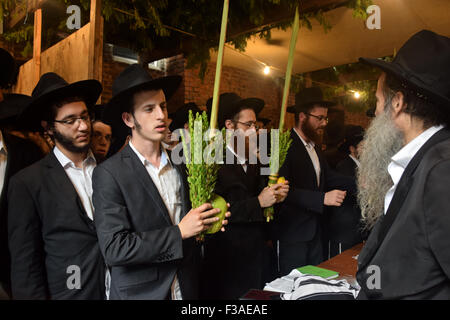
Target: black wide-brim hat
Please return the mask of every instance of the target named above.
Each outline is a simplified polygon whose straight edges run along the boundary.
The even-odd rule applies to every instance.
[[[265,103],[263,99],[257,98],[242,98],[235,93],[231,92],[222,93],[219,97],[218,112],[218,128],[221,128],[225,126],[225,121],[231,119],[241,110],[245,108],[251,109],[255,112],[256,116],[261,112],[264,107]],[[211,115],[212,103],[212,98],[209,98],[206,104],[208,114]]]
[[[430,99],[434,102],[440,104],[450,107],[450,38],[440,35],[428,30],[423,30],[411,36],[399,50],[392,62],[387,62],[379,59],[363,58],[358,59],[362,62],[378,68],[401,81],[404,86],[412,88],[416,90],[421,98]]]
[[[88,108],[96,103],[102,91],[102,86],[100,82],[96,80],[86,80],[75,82],[70,84],[57,74],[52,72],[42,75],[32,93],[32,100],[24,110],[20,116],[19,120],[25,122],[30,131],[39,131],[43,130],[40,124],[40,120],[52,120],[50,119],[45,119],[48,109],[56,102],[72,97],[80,97],[85,103]]]
[[[320,87],[309,87],[311,88],[306,88],[299,92],[295,96],[295,105],[287,107],[287,112],[292,113],[297,113],[306,111],[307,108],[313,105],[319,105],[323,107],[328,108],[336,105],[335,102],[324,100],[323,93]]]
[[[30,96],[21,94],[4,94],[4,100],[0,102],[0,121],[3,123],[15,122],[16,119],[23,111],[31,101],[32,99]]]
[[[15,61],[13,57],[9,52],[4,49],[0,48],[0,88],[2,88],[6,87],[11,83],[14,76],[15,70]]]
[[[349,147],[352,146],[356,147],[364,138],[364,135],[365,131],[363,127],[358,125],[346,125],[345,128],[345,137],[343,142],[338,148],[339,151],[347,153],[349,152]]]
[[[111,100],[106,104],[104,112],[104,122],[116,127],[125,125],[122,119],[122,112],[129,112],[130,99],[132,99],[135,93],[146,90],[162,89],[165,95],[166,100],[170,99],[178,88],[182,80],[182,77],[177,75],[158,78],[153,78],[145,68],[138,64],[132,64],[119,74],[113,83],[112,90],[113,96]]]
[[[174,113],[169,114],[169,118],[173,120],[172,121],[169,127],[170,131],[174,132],[176,129],[180,128],[184,128],[185,122],[186,124],[189,120],[189,111],[192,110],[194,117],[196,113],[201,113],[202,111],[198,108],[197,104],[193,102],[190,102],[185,104],[174,112]]]

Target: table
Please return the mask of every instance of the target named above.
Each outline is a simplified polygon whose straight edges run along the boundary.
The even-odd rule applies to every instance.
[[[339,272],[339,277],[332,280],[346,279],[350,284],[356,282],[357,261],[354,257],[358,255],[362,249],[364,243],[360,243],[336,256],[330,259],[323,262],[316,266]],[[239,299],[244,300],[275,300],[280,299],[280,294],[276,292],[252,289]]]
[[[360,243],[336,256],[330,259],[323,262],[316,266],[339,272],[339,277],[335,279],[355,279],[357,270],[357,260],[352,257],[359,255],[364,243]]]

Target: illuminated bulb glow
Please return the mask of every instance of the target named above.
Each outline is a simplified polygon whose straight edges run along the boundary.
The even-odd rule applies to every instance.
[[[268,75],[270,72],[270,67],[269,66],[265,66],[263,71],[265,75]]]
[[[354,92],[354,97],[357,99],[359,99],[361,95],[359,95],[361,94],[357,91]]]

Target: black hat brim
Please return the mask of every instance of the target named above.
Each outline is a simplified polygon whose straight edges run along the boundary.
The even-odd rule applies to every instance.
[[[102,90],[102,86],[98,80],[85,80],[77,82],[50,91],[32,100],[19,117],[19,121],[26,123],[27,128],[31,131],[42,131],[43,129],[39,122],[44,119],[47,109],[50,108],[54,102],[71,97],[80,97],[85,102],[87,107],[94,105],[100,96]]]
[[[164,92],[166,100],[169,100],[174,94],[178,88],[182,80],[182,76],[168,76],[151,80],[152,81],[145,82],[122,91],[113,97],[106,105],[103,115],[104,121],[112,126],[120,126],[125,125],[122,120],[121,114],[128,111],[129,99],[132,97],[134,93],[145,90],[160,89]]]
[[[399,80],[408,84],[412,86],[420,92],[426,95],[435,100],[450,106],[450,99],[447,97],[435,91],[433,88],[422,82],[416,77],[411,76],[406,73],[402,68],[396,64],[392,62],[387,62],[379,59],[367,58],[362,57],[358,59],[361,62],[380,69],[388,74],[392,75]]]
[[[30,96],[21,94],[17,94],[12,93],[12,94],[4,94],[4,100],[0,102],[0,120],[3,123],[15,122],[16,118],[20,115],[30,102],[32,98]]]

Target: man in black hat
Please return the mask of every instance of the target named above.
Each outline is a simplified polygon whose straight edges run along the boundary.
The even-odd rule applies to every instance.
[[[95,80],[80,81],[70,84],[53,72],[42,75],[32,94],[32,99],[21,116],[32,131],[44,128],[55,140],[55,148],[46,157],[16,174],[10,181],[8,196],[8,209],[9,245],[11,256],[12,299],[103,299],[105,295],[105,265],[99,248],[93,218],[91,175],[96,163],[90,148],[91,124],[87,106],[94,105],[102,90],[101,84]]]
[[[29,103],[31,97],[19,94],[4,94],[4,100],[0,102],[0,200],[0,259],[2,262],[0,265],[0,299],[7,297],[6,293],[10,294],[10,259],[8,247],[8,243],[7,218],[8,214],[7,205],[7,193],[10,178],[20,170],[30,165],[39,160],[42,156],[39,148],[31,142],[11,134],[9,134],[9,130],[16,125],[16,118],[24,107]]]
[[[291,189],[286,200],[275,215],[275,223],[274,227],[278,240],[278,252],[280,272],[283,275],[290,273],[292,269],[310,264],[315,265],[323,261],[327,252],[325,245],[328,241],[326,231],[324,231],[326,207],[333,206],[340,206],[346,197],[346,190],[355,185],[350,179],[333,172],[329,167],[318,146],[319,136],[327,124],[327,112],[329,107],[336,103],[324,101],[322,92],[319,86],[305,89],[296,95],[295,106],[290,106],[287,111],[295,114],[295,126],[291,131],[292,144],[288,152],[284,165],[280,168],[279,175],[284,177],[291,182]]]
[[[264,101],[257,98],[241,99],[236,93],[222,93],[219,100],[218,128],[224,127],[235,132],[226,148],[225,164],[219,169],[215,192],[225,198],[230,204],[230,211],[232,215],[226,232],[206,238],[204,248],[204,280],[202,297],[208,299],[238,299],[251,289],[262,289],[267,281],[273,280],[273,275],[267,275],[270,263],[269,248],[265,245],[268,238],[263,210],[277,203],[282,202],[287,195],[289,188],[288,184],[278,184],[267,188],[267,176],[261,175],[261,167],[252,148],[257,147],[250,142],[256,137],[255,123],[257,114],[261,111],[264,105]],[[212,98],[207,103],[207,107],[211,110]]]
[[[95,157],[98,164],[102,162],[107,158],[109,150],[111,145],[112,139],[112,130],[111,126],[102,121],[102,114],[104,109],[104,105],[100,104],[95,106],[91,108],[92,126],[92,130],[91,149]]]
[[[367,132],[361,157],[358,181],[360,205],[365,225],[371,232],[358,259],[357,281],[361,287],[358,299],[450,299],[450,211],[450,198],[448,192],[450,181],[450,133],[448,129],[450,114],[450,38],[424,30],[413,35],[401,48],[391,63],[376,59],[360,58],[361,61],[381,69],[383,74],[378,78],[376,116]]]
[[[363,235],[360,222],[361,218],[361,213],[357,203],[356,194],[348,194],[340,207],[331,207],[329,211],[327,222],[327,228],[329,241],[328,245],[329,249],[329,258],[337,255],[363,241]],[[364,130],[361,126],[353,125],[347,125],[345,128],[345,136],[344,141],[339,147],[340,151],[348,155],[336,165],[336,171],[352,178],[356,180],[356,172],[359,165],[359,155],[361,151],[364,134]]]
[[[2,99],[2,93],[1,89],[10,87],[13,82],[14,76],[15,76],[16,68],[15,62],[13,57],[9,52],[2,48],[0,48],[0,102]]]
[[[198,299],[199,268],[200,250],[194,238],[219,218],[212,217],[221,210],[212,208],[210,204],[204,204],[195,209],[191,209],[186,173],[184,167],[172,163],[168,152],[160,146],[166,134],[167,124],[167,102],[181,83],[181,77],[174,76],[152,79],[148,72],[138,64],[127,67],[113,82],[113,97],[106,107],[104,115],[113,126],[113,131],[118,126],[128,126],[131,130],[131,139],[124,149],[95,168],[93,186],[94,190],[93,199],[96,212],[95,219],[100,246],[106,261],[111,270],[111,299]]]

